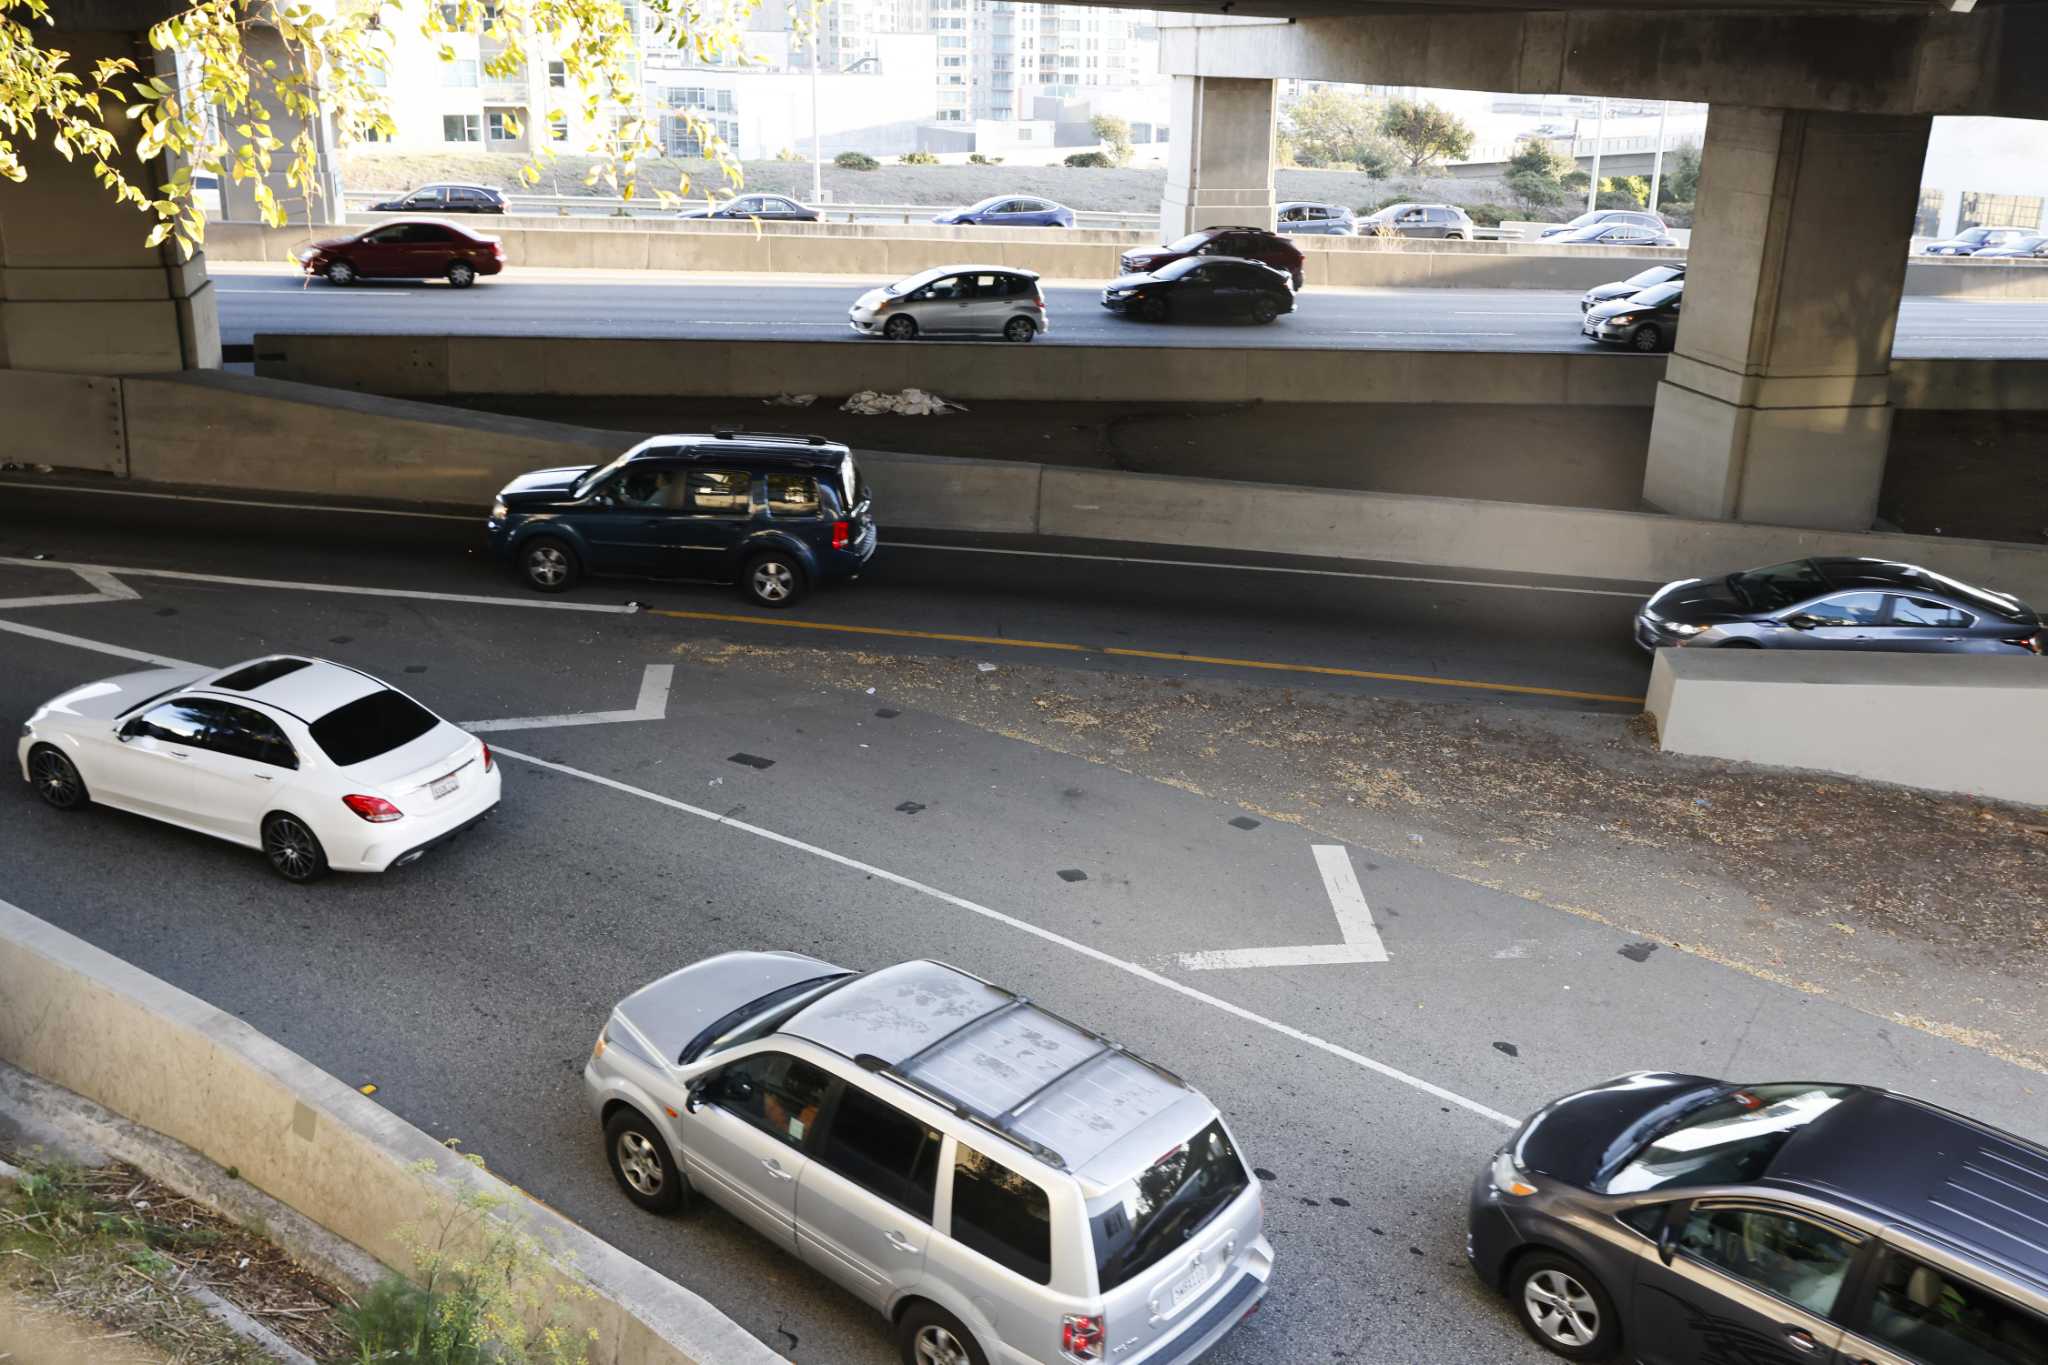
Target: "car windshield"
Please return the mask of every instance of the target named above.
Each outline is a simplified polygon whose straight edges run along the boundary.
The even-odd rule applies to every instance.
[[[580,477],[572,489],[573,496],[577,499],[582,499],[631,458],[633,451],[629,450],[609,462],[592,468]]]
[[[1565,226],[1569,228],[1577,229],[1592,224],[1604,221],[1604,215],[1600,212],[1586,212],[1569,221]]]
[[[1680,296],[1683,292],[1681,283],[1674,281],[1648,287],[1628,299],[1630,306],[1645,307],[1658,307]]]
[[[1176,279],[1201,268],[1206,262],[1201,258],[1186,257],[1171,263],[1152,273],[1159,279]]]
[[[1191,1236],[1249,1187],[1249,1177],[1219,1119],[1117,1190],[1114,1201],[1090,1218],[1102,1293],[1109,1292],[1185,1246]]]
[[[1205,231],[1192,233],[1168,244],[1164,250],[1182,252],[1192,251],[1203,245],[1211,239],[1211,234]]]
[[[1623,282],[1639,291],[1677,279],[1681,272],[1676,267],[1660,266],[1647,269]]]
[[[1789,606],[1826,591],[1832,586],[1810,561],[1801,560],[1729,575],[1726,582],[1731,591],[1748,610],[1770,611]]]
[[[1707,1103],[1684,1112],[1630,1157],[1599,1189],[1606,1194],[1634,1193],[1676,1185],[1746,1184],[1761,1178],[1792,1135],[1841,1103],[1853,1092],[1853,1087],[1787,1084],[1750,1087],[1721,1093]]]
[[[313,739],[332,762],[344,769],[404,746],[433,730],[439,723],[435,716],[404,695],[389,689],[380,689],[346,704],[309,724]]]
[[[1955,240],[1968,243],[1981,243],[1987,240],[1991,234],[1990,229],[1980,227],[1967,230],[1959,234]]]
[[[1561,235],[1560,240],[1574,242],[1591,242],[1597,240],[1614,225],[1607,223],[1593,223]]]
[[[854,973],[842,972],[827,976],[795,982],[750,1001],[715,1020],[692,1038],[679,1054],[678,1065],[686,1064],[699,1057],[764,1036],[780,1027],[789,1018],[837,985],[853,979]]]
[[[2007,243],[2006,249],[2018,251],[2035,251],[2048,242],[2048,236],[2040,235],[2030,235],[2015,241]]]
[[[892,296],[896,296],[912,292],[936,280],[958,272],[956,267],[940,267],[927,270],[885,286],[884,292]]]
[[[983,212],[988,211],[1000,204],[1007,202],[1013,196],[993,196],[984,199],[972,205],[968,211],[973,212]]]

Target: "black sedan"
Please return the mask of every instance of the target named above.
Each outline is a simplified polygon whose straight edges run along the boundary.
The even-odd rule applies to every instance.
[[[785,196],[773,194],[751,194],[738,197],[716,205],[703,205],[679,212],[676,217],[680,219],[743,220],[756,219],[764,221],[815,222],[820,220],[817,212]]]
[[[1650,267],[1624,280],[1597,286],[1587,291],[1582,297],[1580,305],[1582,314],[1599,304],[1625,299],[1655,286],[1684,279],[1687,270],[1684,261]]]
[[[2032,607],[2007,594],[1974,587],[1917,566],[1878,558],[1809,558],[1713,578],[1689,578],[1661,587],[1635,616],[1635,639],[1645,649],[1676,646],[2044,655],[2048,650],[2048,632]]]
[[[436,214],[459,213],[506,214],[507,203],[503,192],[493,187],[476,185],[444,183],[423,186],[395,199],[374,204],[371,212],[419,213],[423,212]]]
[[[1249,320],[1263,325],[1294,309],[1294,291],[1288,274],[1259,262],[1239,258],[1184,257],[1147,274],[1123,276],[1106,286],[1101,301],[1105,308],[1153,322],[1176,320]]]
[[[1672,349],[1676,338],[1683,292],[1683,279],[1656,285],[1633,295],[1592,306],[1586,311],[1582,324],[1582,335],[1603,343],[1626,346],[1643,353]]]

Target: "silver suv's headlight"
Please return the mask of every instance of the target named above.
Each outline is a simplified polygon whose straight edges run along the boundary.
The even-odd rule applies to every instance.
[[[1525,1178],[1510,1150],[1503,1150],[1494,1157],[1490,1173],[1491,1182],[1496,1190],[1511,1196],[1526,1197],[1537,1193],[1537,1188]]]

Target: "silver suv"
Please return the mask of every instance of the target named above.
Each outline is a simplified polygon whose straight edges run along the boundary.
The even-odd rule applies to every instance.
[[[1259,1307],[1272,1266],[1272,1248],[1262,1234],[1262,1193],[1214,1105],[1178,1077],[990,982],[943,964],[921,960],[859,974],[792,952],[739,952],[707,959],[639,989],[613,1009],[583,1074],[612,1168],[627,1197],[647,1211],[671,1212],[693,1191],[720,1204],[888,1316],[906,1365],[1045,1365],[1112,1360],[1122,1365],[1186,1365]]]

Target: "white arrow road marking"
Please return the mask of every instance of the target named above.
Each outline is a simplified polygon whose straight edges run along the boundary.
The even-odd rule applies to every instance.
[[[111,575],[283,590],[497,606],[521,607],[574,612],[633,614],[639,610],[638,605],[597,603],[532,597],[520,598],[256,578],[139,567],[50,562],[0,556],[0,565],[65,568],[84,574],[94,570]]]
[[[203,668],[207,666],[97,641],[8,621],[0,620],[0,631],[21,635],[162,667],[175,668]]]
[[[673,665],[648,665],[644,671],[636,706],[631,710],[617,710],[509,719],[462,722],[462,728],[475,732],[492,732],[605,724],[664,719],[672,681]]]
[[[46,606],[82,605],[108,601],[139,599],[140,594],[104,569],[61,564],[49,565],[45,561],[23,560],[7,560],[8,563],[68,569],[94,588],[95,592],[0,599],[0,610]]]
[[[1340,944],[1227,950],[1178,954],[1178,961],[1186,968],[1201,970],[1232,968],[1351,964],[1384,962],[1389,959],[1345,847],[1334,845],[1314,845],[1313,851],[1343,939]]]

